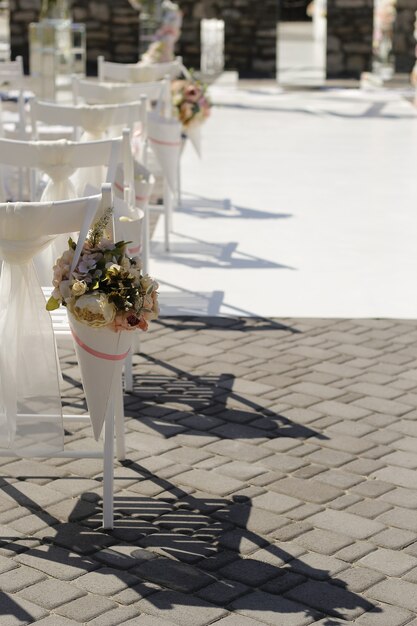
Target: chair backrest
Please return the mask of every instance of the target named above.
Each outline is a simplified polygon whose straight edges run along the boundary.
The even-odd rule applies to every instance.
[[[117,63],[106,61],[103,56],[98,56],[98,77],[100,81],[139,82],[143,82],[158,81],[168,77],[172,80],[179,77],[183,70],[182,58],[178,57],[172,62],[150,64],[138,63],[134,64],[126,63]]]
[[[17,56],[14,61],[0,61],[0,85],[7,84],[11,82],[17,81],[24,76],[23,60],[22,56]]]
[[[17,91],[17,107],[18,119],[15,131],[19,139],[23,139],[27,138],[26,131],[26,119],[24,103],[24,95],[23,91],[25,86],[25,82],[23,60],[23,56],[17,56],[14,61],[0,61],[0,92]],[[3,117],[0,110],[0,137],[3,136]]]
[[[78,168],[90,168],[100,166],[107,166],[107,173],[106,182],[114,182],[118,161],[123,163],[125,175],[125,187],[130,188],[126,192],[126,197],[134,192],[131,189],[133,178],[133,162],[130,144],[130,130],[125,130],[122,137],[90,142],[74,142],[63,140],[41,142],[35,141],[20,141],[4,139],[0,139],[0,164],[30,169],[30,200],[36,200],[37,179],[36,170],[44,172],[53,180],[55,176],[62,179],[68,179]],[[19,182],[18,198],[23,201],[23,177],[21,176]],[[0,178],[3,197],[6,200],[4,175]],[[100,184],[105,181],[101,180]]]
[[[40,101],[33,99],[30,105],[33,139],[39,139],[39,124],[51,126],[59,126],[72,127],[74,139],[79,139],[82,131],[86,131],[91,136],[98,139],[105,138],[106,132],[113,127],[121,128],[127,128],[133,131],[135,124],[140,123],[144,128],[146,124],[147,108],[147,100],[144,95],[140,100],[122,104],[76,105],[64,105]]]
[[[83,101],[89,104],[117,104],[137,101],[145,96],[150,102],[166,99],[169,92],[169,81],[157,81],[145,83],[101,82],[84,79],[74,76],[73,79],[73,96],[75,104],[79,104]]]

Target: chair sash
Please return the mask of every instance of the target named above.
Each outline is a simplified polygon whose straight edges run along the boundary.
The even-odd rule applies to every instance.
[[[4,259],[0,280],[0,334],[1,340],[0,363],[0,446],[16,453],[20,456],[48,455],[63,449],[63,430],[57,359],[51,318],[45,307],[45,300],[33,264],[33,257],[52,242],[56,234],[88,228],[98,211],[101,195],[68,203],[21,203],[0,205],[0,256]]]

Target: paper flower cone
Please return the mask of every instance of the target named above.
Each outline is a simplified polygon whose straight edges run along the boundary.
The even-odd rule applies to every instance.
[[[136,207],[133,209],[128,207],[126,203],[120,198],[115,195],[114,202],[114,214],[115,236],[116,240],[124,241],[128,242],[126,250],[127,254],[131,257],[140,256],[143,248],[143,225],[144,211]]]
[[[145,210],[148,204],[155,181],[155,179],[151,172],[142,165],[135,161],[134,164],[134,177],[135,199],[135,206],[140,209]],[[124,173],[122,164],[119,164],[117,168],[114,186],[115,194],[116,197],[123,198]]]
[[[102,430],[106,413],[108,408],[117,378],[121,376],[123,365],[126,357],[130,350],[133,339],[133,332],[127,331],[115,332],[107,327],[95,328],[79,322],[68,312],[69,321],[79,364],[87,404],[93,429],[94,436],[97,441]]]
[[[194,124],[187,127],[185,131],[187,136],[190,140],[199,158],[201,158],[201,124]]]
[[[150,145],[154,153],[172,192],[176,193],[178,172],[178,163],[181,151],[181,140],[182,126],[178,121],[172,118],[167,119],[154,112],[148,113],[148,137]]]

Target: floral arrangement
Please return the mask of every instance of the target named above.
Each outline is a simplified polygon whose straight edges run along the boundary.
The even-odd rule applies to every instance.
[[[375,5],[374,26],[374,39],[373,44],[375,55],[385,61],[387,61],[392,47],[392,41],[393,31],[396,15],[396,0],[378,0]]]
[[[179,39],[181,33],[182,19],[182,13],[179,6],[170,0],[163,0],[161,7],[161,24],[154,35],[154,41],[149,45],[148,50],[142,55],[141,62],[149,64],[174,61],[174,49],[176,41]]]
[[[199,82],[193,79],[177,80],[172,82],[171,87],[172,101],[174,114],[179,120],[186,131],[190,126],[202,124],[209,116],[211,108],[211,103],[207,95],[206,87]]]
[[[141,329],[147,330],[149,321],[158,317],[158,284],[151,277],[142,274],[139,257],[129,258],[125,253],[127,242],[122,241],[115,243],[106,238],[104,232],[112,214],[109,210],[91,229],[83,246],[80,257],[73,271],[71,272],[76,246],[75,242],[70,238],[68,243],[69,247],[57,261],[54,267],[53,285],[54,289],[46,307],[50,311],[64,304],[77,321],[96,328],[106,327],[116,331]]]

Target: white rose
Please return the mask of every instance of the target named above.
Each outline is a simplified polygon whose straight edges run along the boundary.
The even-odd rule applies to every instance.
[[[71,288],[71,294],[77,297],[77,296],[81,296],[85,293],[87,289],[87,285],[85,281],[76,280],[73,284]]]

